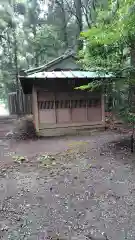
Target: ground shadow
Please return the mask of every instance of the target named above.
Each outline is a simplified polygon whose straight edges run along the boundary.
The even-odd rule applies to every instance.
[[[124,150],[131,151],[131,142],[130,137],[125,137],[127,138],[122,139],[124,138],[117,140],[119,141],[113,141],[109,143],[109,147],[112,148],[113,148],[118,151]],[[134,146],[135,148],[135,143]]]
[[[125,164],[129,164],[134,168],[135,168],[135,141],[134,144],[134,151],[132,154],[131,151],[131,143],[130,136],[121,136],[118,140],[112,141],[107,144],[104,146],[104,150],[109,153],[109,152],[116,157],[114,158],[118,160],[116,161],[120,161],[124,163]]]

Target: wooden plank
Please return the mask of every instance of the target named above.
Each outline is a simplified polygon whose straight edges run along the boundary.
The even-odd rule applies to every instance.
[[[32,107],[33,117],[35,125],[36,131],[39,132],[39,111],[38,106],[37,95],[37,91],[35,87],[33,85],[32,94]]]
[[[81,127],[86,126],[90,126],[103,125],[103,122],[101,121],[95,121],[93,122],[89,122],[73,123],[63,123],[51,124],[47,123],[49,124],[44,123],[40,123],[39,125],[39,129],[47,129],[60,128],[64,128],[62,127],[67,128],[74,127],[78,127],[83,126]]]
[[[21,115],[31,114],[32,112],[32,96],[30,95],[24,95],[21,89],[20,91],[19,98],[19,102],[21,113],[20,111]],[[10,114],[16,115],[17,113],[17,103],[16,92],[12,93],[9,93],[8,96],[8,102],[9,110]]]
[[[102,94],[101,97],[101,105],[102,117],[102,121],[105,126],[105,105],[104,94]]]
[[[86,121],[88,121],[88,100],[86,100]]]
[[[70,100],[70,106],[69,111],[71,124],[72,122],[72,100]]]
[[[82,135],[93,134],[100,130],[104,130],[104,127],[101,121],[101,124],[93,125],[94,126],[90,125],[89,126],[85,125],[87,126],[71,127],[72,126],[65,128],[66,127],[60,128],[53,128],[51,129],[47,128],[39,130],[39,136],[44,136],[49,137],[67,135],[65,136],[71,135],[75,135],[77,134]]]
[[[54,92],[54,104],[55,116],[55,121],[57,124],[57,115],[56,102],[56,94]]]

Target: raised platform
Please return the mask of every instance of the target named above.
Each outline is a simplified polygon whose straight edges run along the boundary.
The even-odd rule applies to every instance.
[[[40,127],[39,132],[39,136],[50,137],[56,136],[73,135],[84,135],[86,134],[91,135],[93,131],[94,132],[100,129],[100,130],[104,130],[105,128],[105,127],[104,123],[100,122],[95,123],[97,124],[93,123],[89,124],[88,123],[82,124],[71,124],[70,126],[67,124],[60,124],[50,125],[41,124]]]

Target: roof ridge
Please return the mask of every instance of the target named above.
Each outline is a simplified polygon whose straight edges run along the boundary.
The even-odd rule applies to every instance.
[[[70,57],[75,57],[75,53],[73,51],[71,52],[66,53],[66,52],[62,55],[58,57],[43,65],[35,68],[30,69],[25,71],[26,75],[27,74],[31,73],[30,74],[33,72],[35,72],[35,73],[39,71],[45,70],[50,67],[54,64],[56,64],[58,62]]]

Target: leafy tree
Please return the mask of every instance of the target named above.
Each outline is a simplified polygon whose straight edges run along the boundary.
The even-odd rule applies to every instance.
[[[92,83],[87,86],[83,86],[83,88],[89,88],[94,89],[100,86],[107,88],[107,96],[112,96],[113,98],[112,110],[116,114],[126,122],[132,126],[133,131],[131,137],[131,151],[133,151],[133,138],[135,121],[135,117],[134,100],[133,102],[134,94],[135,70],[135,46],[134,42],[135,38],[135,19],[134,10],[135,6],[133,0],[120,0],[118,1],[110,1],[107,10],[100,6],[97,14],[96,23],[87,31],[82,33],[81,36],[85,42],[85,46],[83,50],[79,53],[81,61],[86,69],[94,68],[95,70],[105,72],[103,73],[110,72],[115,76],[117,76],[116,80],[112,79],[110,82],[102,81],[99,83],[96,81]],[[128,58],[131,61],[127,61]]]
[[[26,4],[26,0],[22,0],[21,2],[16,0],[14,3],[10,4],[10,1],[6,1],[0,4],[0,41],[1,45],[0,50],[0,84],[1,98],[6,98],[8,92],[15,91],[19,88],[18,73],[21,69],[25,69],[45,63],[48,60],[58,56],[61,52],[60,50],[62,45],[61,40],[58,39],[58,35],[55,30],[53,26],[46,25],[43,17],[45,16],[40,16],[41,11],[41,7],[39,1],[31,0],[28,1],[28,5]],[[33,12],[36,11],[36,14]]]
[[[41,0],[1,0],[0,3],[0,94],[1,98],[7,98],[8,92],[19,90],[20,86],[18,79],[18,74],[21,69],[33,68],[39,65],[42,65],[66,52],[69,48],[73,49],[82,48],[82,40],[78,39],[81,31],[90,27],[96,22],[98,8],[99,8],[98,0],[67,0],[60,0],[48,1],[48,5]],[[108,0],[101,0],[101,2],[105,2]]]

